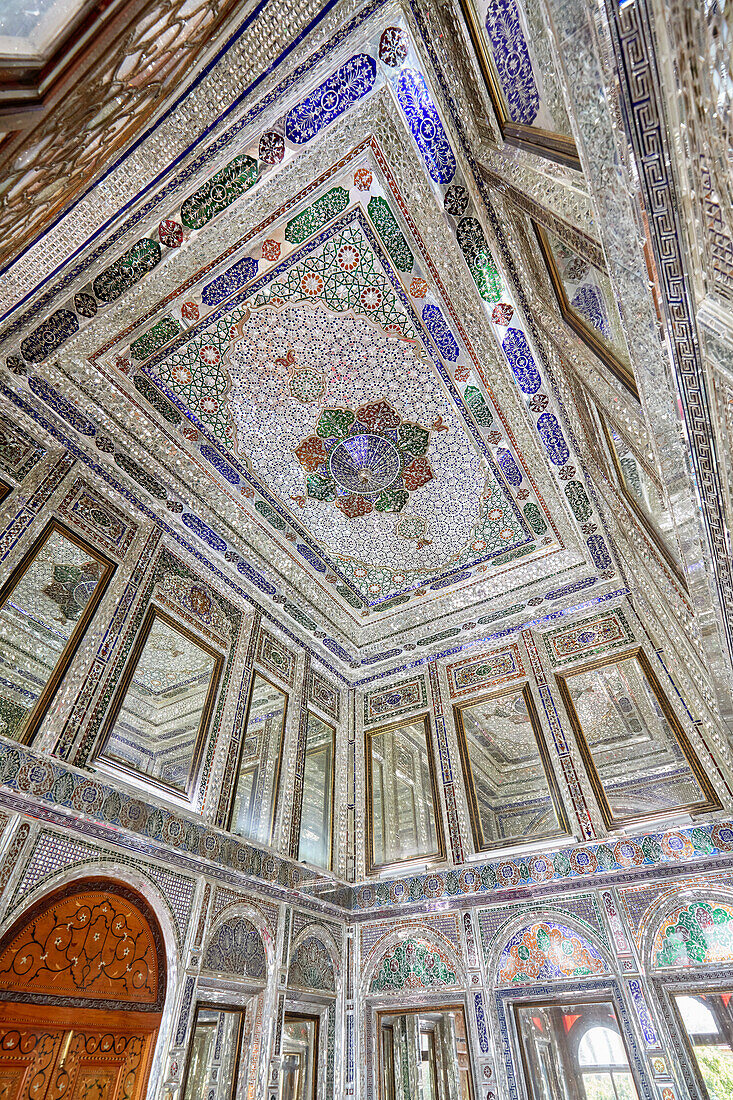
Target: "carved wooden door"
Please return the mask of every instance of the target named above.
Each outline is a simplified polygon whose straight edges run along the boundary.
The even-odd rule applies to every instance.
[[[112,1013],[95,1010],[73,1010],[45,1006],[5,1003],[0,1006],[0,1100],[144,1100],[148,1074],[157,1030],[147,1014],[131,1012]]]

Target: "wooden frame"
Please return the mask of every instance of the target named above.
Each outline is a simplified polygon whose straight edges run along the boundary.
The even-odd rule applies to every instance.
[[[314,1023],[313,1079],[313,1097],[318,1097],[318,1074],[320,1055],[320,1016],[297,1010],[289,1011],[286,1004],[284,1011],[283,1018],[283,1026],[288,1019],[305,1021]]]
[[[13,491],[13,486],[2,479],[0,479],[0,502],[4,501],[9,494]]]
[[[523,695],[547,782],[551,801],[558,821],[559,831],[541,836],[532,836],[530,840],[542,840],[571,835],[569,821],[543,733],[538,713],[532,697],[529,682],[486,694],[461,704],[454,705],[453,710],[475,849],[479,852],[524,843],[523,839],[486,841],[484,837],[470,756],[463,718],[463,711],[487,701],[515,694],[519,691]]]
[[[391,1025],[382,1025],[382,1017],[417,1015],[425,1015],[450,1012],[460,1012],[463,1020],[468,1056],[468,1069],[469,1093],[472,1100],[477,1096],[474,1081],[470,1035],[466,1006],[462,1001],[457,1003],[439,1004],[426,1003],[416,1007],[392,1006],[375,1009],[376,1021],[377,1050],[376,1069],[378,1079],[377,1094],[380,1100],[385,1100],[382,1087],[384,1075],[382,1036],[383,1026],[392,1029]]]
[[[210,722],[224,664],[224,656],[162,609],[151,603],[148,609],[127,662],[104,726],[99,748],[93,762],[111,765],[116,771],[143,781],[162,790],[193,800],[196,789]],[[190,770],[185,790],[132,767],[124,761],[112,755],[104,755],[152,628],[156,620],[161,621],[214,658],[214,665],[196,736]]]
[[[636,400],[640,400],[637,385],[632,368],[611,351],[607,344],[603,341],[572,307],[569,301],[547,237],[547,231],[533,219],[532,223],[556,298],[562,318]]]
[[[101,601],[116,567],[115,563],[108,556],[78,535],[56,518],[51,518],[0,588],[0,608],[2,608],[53,533],[59,533],[100,564],[104,570],[92,596],[75,626],[61,652],[50,677],[30,712],[19,741],[24,744],[29,744],[37,732],[80,644],[82,638]]]
[[[507,111],[505,97],[493,59],[485,42],[477,14],[471,0],[459,0],[460,6],[478,62],[497,120],[502,137],[506,142],[553,161],[570,167],[578,171],[582,170],[576,146],[572,138],[533,126],[512,121]]]
[[[196,1025],[199,1009],[236,1013],[239,1017],[239,1023],[237,1031],[235,1062],[231,1080],[228,1100],[234,1100],[240,1065],[242,1043],[247,1006],[205,1001],[197,1001],[195,1006],[194,1021],[186,1052],[185,1066],[179,1096],[181,1100],[185,1098],[195,1038]]]
[[[336,727],[322,718],[308,707],[307,712],[308,723],[312,715],[332,732],[331,768],[330,808],[329,815],[330,823],[329,836],[328,861],[324,869],[330,871],[333,863],[334,815],[335,779],[336,733]],[[306,741],[304,757],[304,771],[308,750],[307,741],[308,727],[306,725]],[[302,803],[304,792],[304,787],[301,793],[301,833],[302,831]],[[298,859],[300,862],[300,847],[301,843],[299,831],[298,842]]]
[[[282,726],[273,794],[273,803],[270,821],[269,840],[262,842],[267,844],[271,843],[278,805],[280,792],[280,784],[289,698],[289,693],[283,690],[282,686],[276,684],[255,667],[252,673],[251,681],[249,687],[249,695],[237,763],[234,782],[231,787],[230,804],[227,816],[226,830],[231,832],[237,791],[242,765],[242,759],[247,729],[249,721],[255,682],[257,677],[263,680],[273,689],[281,693],[285,698],[285,704],[283,710]]]
[[[619,490],[648,535],[684,590],[689,593],[689,589],[680,565],[666,544],[663,537],[654,524],[645,513],[628,488],[606,417],[600,409],[597,409],[603,430],[611,460],[611,464]],[[646,463],[639,460],[641,465],[647,470],[651,480],[658,484],[656,475],[649,468]],[[629,443],[629,450],[633,449]]]
[[[650,819],[667,817],[673,810],[655,811],[618,818],[613,815],[582,728],[567,681],[574,676],[631,659],[637,661],[652,690],[666,720],[682,751],[683,755],[706,797],[704,801],[680,806],[675,809],[693,815],[720,810],[722,806],[682,726],[670,705],[649,660],[641,647],[623,653],[610,655],[562,673],[555,673],[557,685],[572,725],[588,776],[600,809],[605,827],[609,830]]]
[[[582,1006],[598,1004],[609,1004],[613,1009],[619,1034],[627,1059],[627,1065],[639,1100],[645,1096],[645,1090],[641,1088],[636,1067],[633,1062],[627,1043],[621,1021],[621,1013],[611,990],[606,994],[584,995],[582,991],[577,994],[567,992],[564,996],[561,990],[557,996],[538,999],[532,998],[512,1001],[509,1006],[517,1045],[519,1050],[524,1088],[529,1100],[538,1100],[532,1083],[532,1079],[527,1062],[526,1053],[516,1009],[525,1009],[560,1008],[578,1005]]]
[[[365,731],[366,802],[367,816],[367,848],[366,853],[367,875],[388,867],[418,865],[431,860],[439,861],[444,860],[446,854],[440,802],[438,792],[429,718],[428,714],[419,714],[414,717],[401,720],[379,728]],[[382,863],[376,863],[374,859],[373,818],[373,805],[372,742],[375,737],[419,722],[423,723],[425,735],[437,846],[436,851],[398,860],[392,860]]]

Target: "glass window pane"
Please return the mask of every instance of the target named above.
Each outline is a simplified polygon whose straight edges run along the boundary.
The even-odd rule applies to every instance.
[[[371,807],[372,863],[378,865],[411,859],[420,856],[441,854],[433,790],[432,760],[425,720],[420,720],[395,728],[368,733],[368,753]]]
[[[318,1018],[286,1014],[284,1018],[281,1047],[282,1061],[279,1100],[314,1100],[317,1094]]]
[[[234,1096],[238,1070],[243,1015],[241,1011],[200,1006],[197,1010],[196,1019],[188,1063],[184,1100],[200,1100],[203,1096],[213,1100],[230,1100]]]
[[[599,338],[623,358],[627,358],[626,345],[615,297],[607,273],[576,252],[552,232],[547,231],[546,236],[555,266],[561,280],[563,290],[569,306],[593,332]]]
[[[305,758],[299,850],[299,860],[329,869],[331,863],[331,839],[333,760],[335,743],[335,730],[313,714],[309,714]]]
[[[254,674],[232,814],[231,832],[264,843],[270,843],[274,816],[287,703],[287,696],[258,673]]]
[[[104,583],[112,571],[112,566],[85,544],[72,538],[53,524],[21,563],[3,596],[0,611],[0,733],[7,737],[19,739],[29,732],[32,715],[35,723],[41,716],[103,591]]]
[[[609,1001],[572,1004],[521,1004],[514,1007],[522,1053],[524,1073],[531,1100],[639,1100],[614,1005]]]
[[[462,708],[457,713],[463,760],[471,799],[476,848],[486,848],[507,840],[525,840],[556,835],[564,831],[557,814],[538,741],[541,735],[536,729],[537,720],[527,690],[521,689],[490,698]]]
[[[134,662],[132,673],[100,758],[188,794],[194,780],[208,721],[221,662],[215,653],[158,611],[152,613],[143,629],[143,643]]]
[[[3,0],[0,4],[0,53],[14,57],[40,60],[52,45],[70,25],[85,6],[85,0]]]
[[[653,687],[649,669],[634,655],[613,663],[568,674],[558,680],[590,758],[589,765],[595,772],[600,789],[599,796],[608,824],[680,809],[703,809],[716,805],[713,793],[702,775],[694,771],[689,761],[694,758],[688,744],[683,751],[682,730],[673,727],[674,717],[663,709],[661,690]]]
[[[716,991],[677,995],[674,997],[678,1014],[687,1037],[709,1100],[726,1100],[733,1095],[733,991]]]
[[[675,545],[673,519],[661,489],[650,473],[628,445],[623,437],[614,427],[604,420],[621,487],[636,506],[653,530],[659,534],[667,551]]]

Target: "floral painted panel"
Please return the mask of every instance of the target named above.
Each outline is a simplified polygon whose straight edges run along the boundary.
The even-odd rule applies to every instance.
[[[545,981],[596,976],[607,972],[607,967],[597,948],[577,932],[564,925],[550,921],[542,921],[523,928],[516,932],[503,949],[498,966],[498,984],[505,985],[539,983]]]
[[[418,939],[409,939],[398,944],[384,956],[371,982],[370,993],[430,989],[441,986],[454,985],[457,980],[457,975],[451,968],[449,960],[439,951],[426,942]]]
[[[684,967],[733,961],[733,904],[723,903],[712,904],[706,901],[699,901],[678,908],[659,926],[652,949],[652,959],[655,966],[661,968]]]

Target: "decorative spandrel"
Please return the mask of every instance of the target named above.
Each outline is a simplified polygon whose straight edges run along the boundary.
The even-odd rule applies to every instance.
[[[0,591],[0,659],[6,671],[0,683],[0,733],[7,737],[25,740],[37,725],[100,597],[112,569],[111,565],[90,546],[53,522],[17,568]]]
[[[638,652],[624,658],[606,660],[588,668],[558,676],[558,682],[571,717],[607,826],[672,812],[711,809],[720,805],[712,788],[644,653]]]
[[[566,830],[565,816],[556,789],[536,711],[526,688],[506,693],[457,709],[458,727],[476,846],[482,848],[558,835]]]

